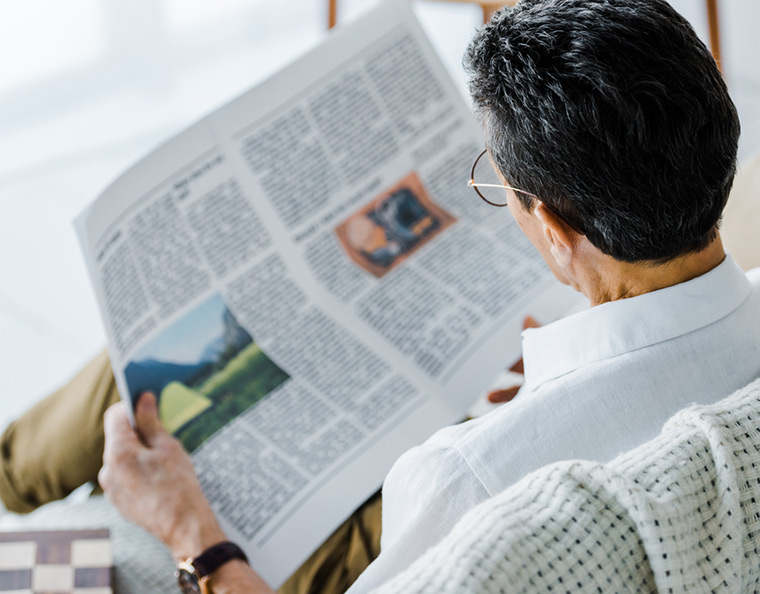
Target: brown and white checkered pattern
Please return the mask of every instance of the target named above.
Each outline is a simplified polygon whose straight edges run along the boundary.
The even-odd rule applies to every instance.
[[[112,594],[111,581],[111,570],[113,563],[111,544],[108,530],[83,530],[79,531],[13,532],[0,532],[0,594]]]

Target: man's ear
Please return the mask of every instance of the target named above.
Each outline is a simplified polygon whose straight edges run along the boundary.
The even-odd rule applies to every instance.
[[[534,209],[534,213],[541,226],[541,230],[550,247],[550,251],[558,266],[562,268],[567,268],[572,260],[575,250],[575,233],[564,220],[559,217],[541,202],[537,200]]]

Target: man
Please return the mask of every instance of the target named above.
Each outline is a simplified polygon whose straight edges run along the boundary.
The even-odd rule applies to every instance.
[[[486,417],[441,431],[400,458],[384,482],[382,553],[356,581],[351,592],[365,592],[399,572],[445,535],[467,510],[544,464],[573,457],[604,461],[656,435],[667,418],[688,403],[715,401],[760,375],[760,273],[748,278],[724,252],[717,227],[734,177],[739,126],[736,112],[713,60],[686,21],[661,0],[523,0],[515,8],[502,10],[474,39],[466,55],[474,101],[486,132],[488,156],[503,185],[495,196],[475,178],[474,185],[491,203],[502,200],[558,278],[589,297],[591,309],[523,334],[525,384],[516,399]],[[189,458],[159,424],[152,395],[144,395],[136,408],[137,433],[130,427],[123,404],[116,405],[106,414],[106,446],[100,483],[122,513],[160,538],[178,559],[193,558],[225,538],[197,483]],[[232,559],[210,573],[214,593],[269,590],[241,559]]]

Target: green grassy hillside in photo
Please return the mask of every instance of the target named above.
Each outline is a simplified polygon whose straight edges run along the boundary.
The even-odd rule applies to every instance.
[[[197,386],[193,386],[193,391],[207,398],[212,404],[183,425],[175,434],[180,439],[187,450],[192,451],[229,421],[249,408],[288,379],[289,375],[278,366],[254,343],[250,343],[220,369]]]
[[[247,329],[242,326],[226,305],[220,294],[214,294],[154,336],[136,352],[125,368],[124,373],[132,402],[136,402],[144,391],[150,391],[158,395],[160,417],[166,429],[180,439],[188,451],[192,451],[227,423],[255,404],[288,379],[289,375],[276,364],[260,349]]]

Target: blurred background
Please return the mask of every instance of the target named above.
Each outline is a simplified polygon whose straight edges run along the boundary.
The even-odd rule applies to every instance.
[[[0,298],[0,370],[4,379],[0,399],[0,427],[66,380],[105,344],[104,334],[71,221],[116,176],[166,138],[269,75],[322,40],[327,33],[327,0],[38,0],[4,0],[0,4]],[[755,0],[719,0],[724,72],[744,125],[739,157],[743,160],[760,147],[760,40],[756,31],[760,18],[760,3]],[[415,1],[417,15],[461,91],[466,96],[461,57],[471,34],[483,22],[480,7],[453,2]],[[691,21],[702,38],[708,40],[704,0],[672,0],[672,4]],[[376,0],[340,0],[338,24],[347,23],[376,4]]]

